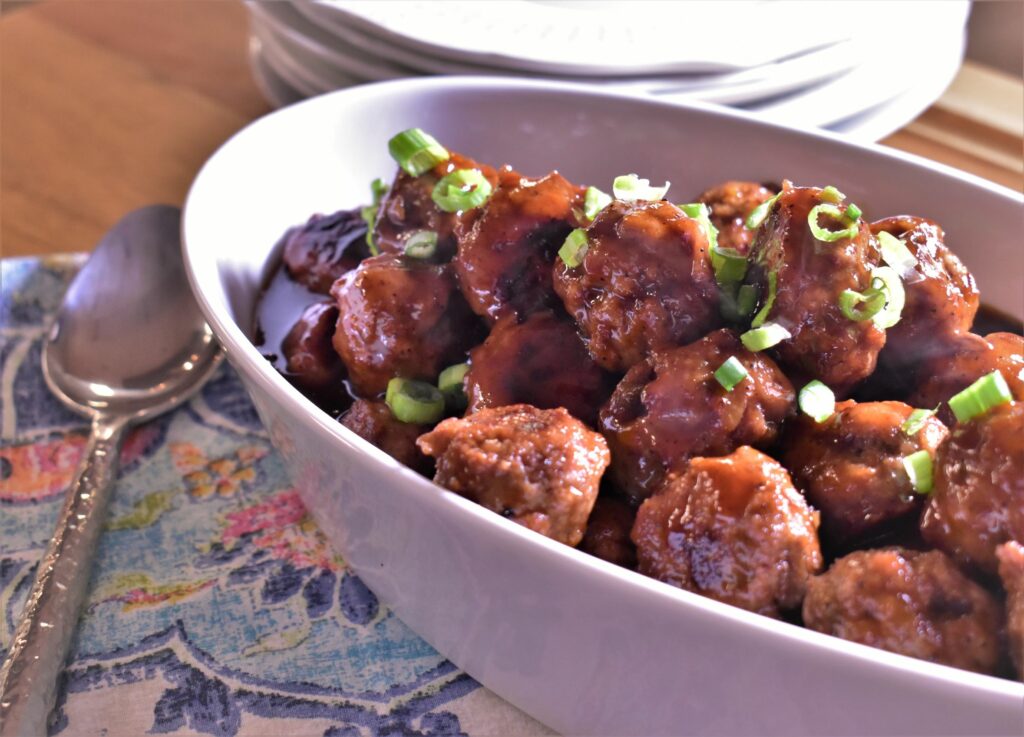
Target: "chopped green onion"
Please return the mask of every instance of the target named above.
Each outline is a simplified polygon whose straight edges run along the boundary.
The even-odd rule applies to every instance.
[[[581,265],[588,249],[589,245],[586,230],[582,228],[577,228],[570,232],[558,252],[558,254],[567,267],[574,268]]]
[[[862,293],[847,288],[839,295],[839,304],[842,314],[848,319],[859,322],[874,318],[885,306],[887,295],[885,284],[881,279],[873,278],[870,287]]]
[[[418,128],[412,128],[395,135],[388,143],[389,152],[402,169],[412,176],[417,177],[450,158],[449,152],[433,137]]]
[[[679,205],[679,208],[689,217],[698,221],[704,231],[712,252],[717,248],[717,242],[718,230],[713,224],[710,219],[710,211],[704,203],[690,203]]]
[[[903,241],[884,231],[880,231],[877,237],[883,261],[897,272],[903,278],[907,278],[917,264],[917,260]]]
[[[819,380],[812,380],[801,389],[798,396],[798,402],[800,409],[817,423],[822,423],[835,413],[835,396],[831,389]]]
[[[819,223],[819,216],[823,214],[832,217],[841,222],[849,222],[839,208],[831,204],[820,204],[812,208],[808,216],[808,223],[812,233],[817,240],[825,242],[834,242],[844,238],[854,238],[858,232],[858,228],[855,222],[849,224],[845,229],[834,231],[822,227]]]
[[[927,450],[920,450],[903,458],[903,465],[909,477],[912,487],[916,493],[926,494],[932,491],[934,482],[933,475],[933,460]]]
[[[902,423],[901,428],[902,432],[909,436],[914,436],[924,427],[928,419],[936,414],[936,410],[922,409],[914,409],[907,419]]]
[[[1013,401],[1013,396],[1001,372],[996,370],[978,379],[968,387],[949,399],[948,403],[958,421],[964,423],[981,415],[995,407]]]
[[[665,198],[671,182],[667,182],[661,187],[652,187],[648,179],[641,179],[635,174],[617,176],[613,182],[613,194],[616,199],[631,202],[639,200],[657,201]]]
[[[739,287],[736,297],[736,305],[740,316],[746,316],[753,312],[756,305],[757,294],[757,290],[755,286],[750,284],[744,284]]]
[[[731,248],[713,246],[711,250],[711,260],[715,273],[716,281],[721,285],[733,284],[742,281],[746,274],[748,263],[746,256]]]
[[[470,210],[480,206],[489,198],[492,192],[492,186],[482,172],[476,169],[461,169],[452,172],[443,177],[435,186],[432,193],[432,199],[439,208],[446,212],[453,212]]]
[[[745,379],[749,375],[746,369],[743,365],[735,356],[730,356],[714,373],[714,377],[717,381],[726,391],[731,392],[735,386]]]
[[[856,204],[850,203],[844,212],[844,218],[845,218],[851,221],[855,221],[861,217],[862,211]]]
[[[395,418],[404,423],[415,424],[432,424],[440,420],[444,413],[445,400],[439,389],[428,383],[399,377],[395,377],[389,381],[386,392],[385,401]]]
[[[747,331],[740,336],[741,342],[750,350],[756,352],[770,348],[791,337],[791,333],[784,327],[776,323],[764,323],[763,325]]]
[[[418,230],[411,234],[405,242],[404,251],[404,255],[412,258],[424,260],[432,258],[435,254],[437,250],[438,236],[436,232],[428,230]]]
[[[756,230],[763,222],[767,217],[771,208],[775,204],[781,193],[779,193],[757,206],[748,216],[745,222],[745,227],[750,230]]]
[[[591,186],[586,190],[584,198],[584,216],[588,221],[592,221],[596,218],[597,214],[613,201],[612,197],[606,193],[595,187]]]
[[[902,281],[896,271],[889,267],[877,267],[871,272],[872,284],[877,278],[883,282],[886,295],[885,307],[874,315],[873,320],[878,327],[884,329],[891,328],[900,321],[903,308],[905,304],[905,292]]]
[[[752,328],[757,328],[764,324],[770,311],[774,304],[777,292],[777,271],[772,271],[768,273],[768,295],[766,300],[760,311],[756,314],[751,323]]]
[[[361,216],[367,225],[367,232],[365,238],[372,256],[380,255],[374,237],[374,232],[379,209],[379,205],[388,189],[387,183],[382,178],[376,178],[370,184],[373,204],[361,208]]]
[[[467,399],[464,388],[464,379],[470,367],[468,363],[461,363],[448,367],[441,372],[438,379],[438,388],[446,400],[446,404],[451,410],[460,411],[466,407]]]
[[[833,186],[826,186],[822,191],[820,196],[821,200],[834,204],[837,204],[845,198],[845,195]]]

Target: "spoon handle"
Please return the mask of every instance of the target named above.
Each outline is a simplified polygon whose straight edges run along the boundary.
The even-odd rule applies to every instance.
[[[0,737],[16,737],[46,735],[49,714],[55,703],[57,679],[63,668],[88,586],[97,542],[104,524],[112,482],[116,474],[121,437],[126,424],[124,418],[109,418],[98,414],[93,421],[91,434],[77,476],[68,491],[52,540],[39,564],[35,579],[6,659],[0,671]]]

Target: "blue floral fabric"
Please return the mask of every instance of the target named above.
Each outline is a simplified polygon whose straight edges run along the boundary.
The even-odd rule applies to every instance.
[[[398,620],[346,566],[307,514],[235,374],[226,365],[189,405],[131,432],[125,441],[115,493],[71,658],[65,672],[50,733],[70,735],[203,734],[219,736],[279,734],[342,737],[377,735],[546,734],[547,729],[488,692],[446,660]],[[11,259],[2,262],[0,317],[0,657],[6,651],[42,553],[85,444],[87,424],[52,398],[40,376],[40,347],[48,322],[82,257],[42,259]]]

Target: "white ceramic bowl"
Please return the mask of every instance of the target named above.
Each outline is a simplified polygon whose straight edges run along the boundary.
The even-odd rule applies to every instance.
[[[556,167],[572,180],[607,186],[614,175],[634,171],[655,181],[671,180],[674,199],[688,201],[705,187],[729,178],[837,185],[873,217],[907,212],[935,218],[947,229],[948,241],[975,272],[987,302],[1019,316],[1024,313],[1020,251],[1021,196],[980,179],[903,154],[756,121],[740,113],[704,106],[683,107],[566,85],[477,78],[435,78],[352,88],[295,105],[255,122],[226,143],[198,174],[185,206],[183,233],[190,277],[204,312],[243,380],[306,502],[340,552],[381,599],[433,646],[491,689],[560,732],[575,734],[1020,734],[1024,685],[935,665],[832,638],[709,600],[624,570],[549,540],[431,484],[333,421],[276,374],[250,342],[254,302],[282,231],[312,214],[363,204],[372,178],[394,172],[385,143],[394,132],[416,125],[432,132],[449,147],[495,165],[506,161],[533,175]]]

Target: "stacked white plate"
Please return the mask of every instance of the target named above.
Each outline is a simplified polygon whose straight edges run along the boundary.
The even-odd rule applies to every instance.
[[[877,140],[906,124],[938,98],[953,79],[962,61],[969,1],[892,0],[888,2],[757,0],[726,2],[694,2],[574,0],[389,0],[247,0],[251,26],[250,60],[254,76],[269,101],[277,107],[354,84],[421,75],[466,74],[561,79],[670,100],[697,100],[740,107],[784,123],[840,131],[862,139]]]

